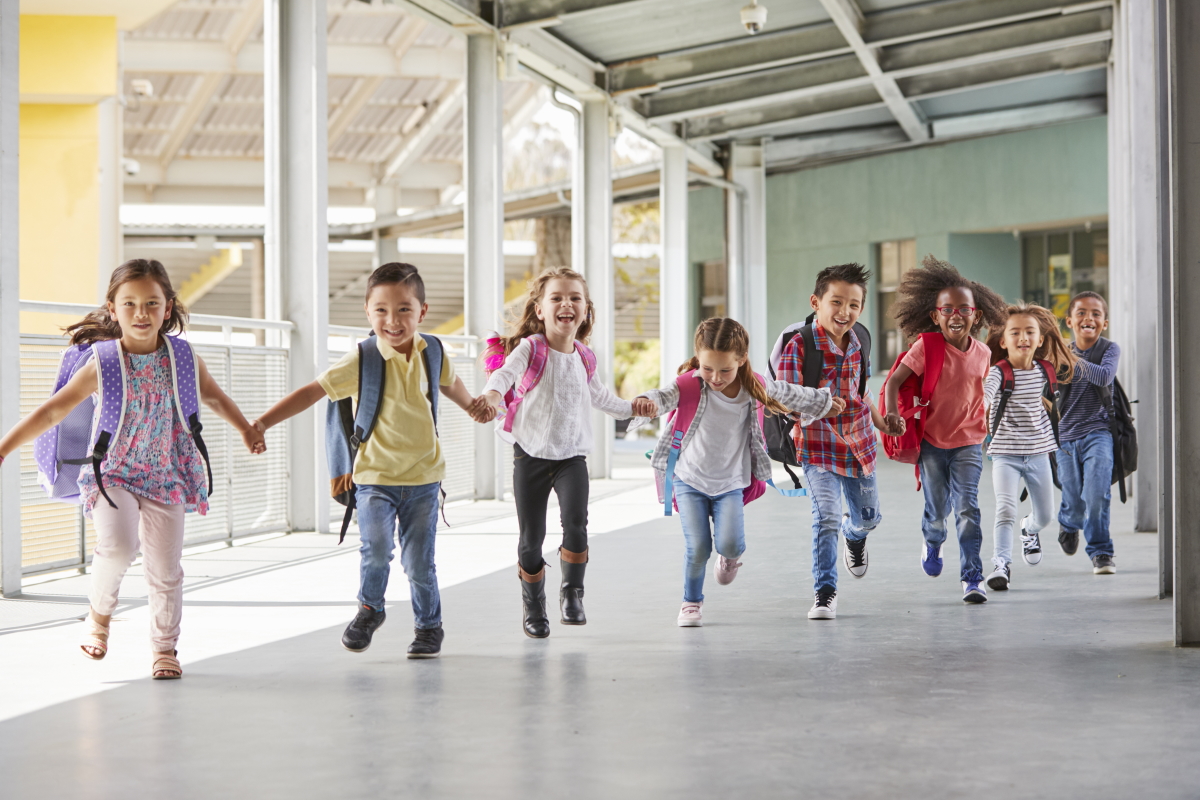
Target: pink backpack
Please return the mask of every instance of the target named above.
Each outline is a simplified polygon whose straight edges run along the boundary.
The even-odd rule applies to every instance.
[[[672,508],[679,509],[674,501],[673,483],[675,467],[681,450],[682,442],[695,417],[701,393],[701,380],[692,370],[680,375],[675,379],[680,392],[678,406],[667,418],[667,430],[672,431],[666,471],[661,477],[656,475],[660,501],[664,504],[664,516],[672,516]],[[764,495],[767,483],[752,475],[750,484],[743,491],[743,504],[747,504]],[[755,402],[761,432],[764,418],[763,404]],[[765,386],[765,381],[761,375],[755,373],[756,379]]]
[[[544,373],[549,356],[550,348],[543,334],[535,334],[526,338],[530,344],[531,350],[529,364],[521,379],[504,395],[504,408],[499,411],[498,418],[505,420],[502,429],[505,434],[511,434],[516,412],[527,393],[538,385]],[[485,374],[489,376],[504,365],[506,357],[500,337],[496,335],[487,339],[487,346],[483,352]],[[597,372],[597,360],[593,351],[581,342],[575,341],[575,350],[582,360],[587,376],[587,382],[591,382]]]

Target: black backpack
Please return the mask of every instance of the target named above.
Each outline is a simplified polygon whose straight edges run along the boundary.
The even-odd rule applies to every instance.
[[[1119,494],[1122,504],[1127,501],[1126,479],[1136,471],[1138,458],[1137,433],[1133,423],[1132,405],[1119,381],[1115,377],[1112,386],[1093,386],[1108,411],[1110,432],[1113,438],[1113,467],[1111,483],[1119,485]],[[1112,342],[1102,336],[1089,352],[1087,361],[1099,365]],[[1070,394],[1072,384],[1064,384],[1061,393],[1063,400]]]
[[[790,467],[800,467],[792,434],[795,422],[790,416],[771,413],[764,418],[764,434],[767,450],[770,458],[782,464],[798,490],[802,488],[800,478]],[[822,377],[823,359],[822,351],[817,349],[813,327],[814,314],[810,314],[803,323],[796,323],[784,329],[778,339],[773,352],[781,353],[795,335],[802,335],[804,343],[803,385],[810,388],[818,388]],[[870,373],[871,334],[867,328],[857,322],[852,329],[860,342],[861,368],[859,388],[860,397],[865,394]],[[773,380],[777,379],[774,361],[768,364],[769,374]]]

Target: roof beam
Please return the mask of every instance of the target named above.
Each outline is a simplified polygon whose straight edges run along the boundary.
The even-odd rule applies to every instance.
[[[912,141],[899,126],[889,125],[884,127],[771,140],[765,144],[765,157],[769,165],[781,162],[800,161],[833,154],[900,145]]]
[[[529,69],[564,89],[580,100],[591,99],[602,99],[606,96],[599,78],[605,71],[605,66],[587,58],[560,40],[543,30],[532,28],[518,28],[509,35],[507,50]]]
[[[348,129],[353,120],[376,92],[385,79],[381,77],[374,76],[358,78],[351,92],[337,108],[329,121],[327,139],[331,148],[334,144]]]
[[[980,135],[1015,129],[1033,127],[1106,114],[1107,102],[1105,97],[1096,97],[1048,103],[1038,105],[945,118],[932,123],[935,136],[939,138],[951,138]]]
[[[502,16],[500,22],[505,29],[524,26],[547,26],[557,24],[567,18],[606,10],[618,6],[627,6],[648,0],[501,0]]]
[[[867,46],[862,34],[865,22],[862,12],[854,0],[820,0],[822,5],[846,40],[868,74],[875,89],[910,139],[914,141],[927,141],[931,136],[928,125],[921,114],[904,96],[893,77],[885,74],[879,63],[875,49]]]
[[[439,100],[432,112],[427,114],[423,124],[414,131],[407,140],[403,140],[397,153],[390,157],[384,170],[382,182],[390,181],[395,176],[419,161],[448,123],[462,108],[465,92],[465,82],[460,82],[455,85]]]

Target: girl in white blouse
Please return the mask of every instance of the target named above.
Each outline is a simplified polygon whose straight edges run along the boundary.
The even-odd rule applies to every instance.
[[[569,625],[587,624],[582,602],[584,573],[588,559],[587,522],[589,479],[586,457],[593,447],[591,412],[593,406],[616,418],[653,414],[653,404],[643,398],[633,404],[616,396],[595,375],[595,357],[586,346],[595,315],[584,277],[568,268],[546,270],[534,280],[514,334],[494,340],[488,354],[490,367],[504,362],[492,372],[478,403],[502,411],[507,409],[507,418],[497,426],[500,437],[514,444],[513,490],[520,528],[518,557],[524,609],[523,630],[531,638],[546,638],[550,633],[545,594],[545,562],[542,555],[550,490],[558,496],[564,539],[559,551],[562,574],[560,593],[561,621]],[[491,410],[481,408],[475,419],[489,419]]]

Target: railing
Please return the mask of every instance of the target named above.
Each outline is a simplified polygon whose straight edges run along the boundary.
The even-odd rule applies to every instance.
[[[203,413],[204,433],[213,472],[214,488],[207,516],[187,514],[184,541],[190,545],[288,529],[288,446],[283,425],[267,432],[267,454],[251,456],[230,426],[214,414]],[[191,326],[222,329],[226,343],[193,342],[194,348],[219,383],[249,417],[260,412],[287,393],[288,349],[284,346],[235,345],[231,342],[233,329],[279,331],[284,339],[295,326],[287,322],[192,314]],[[46,498],[38,483],[31,447],[24,447],[21,454],[22,494],[22,572],[30,574],[85,565],[90,561],[95,539],[94,529],[79,507]],[[62,336],[27,334],[21,335],[21,414],[27,415],[50,396],[66,340]],[[82,315],[95,309],[88,305],[21,301],[20,311]]]

